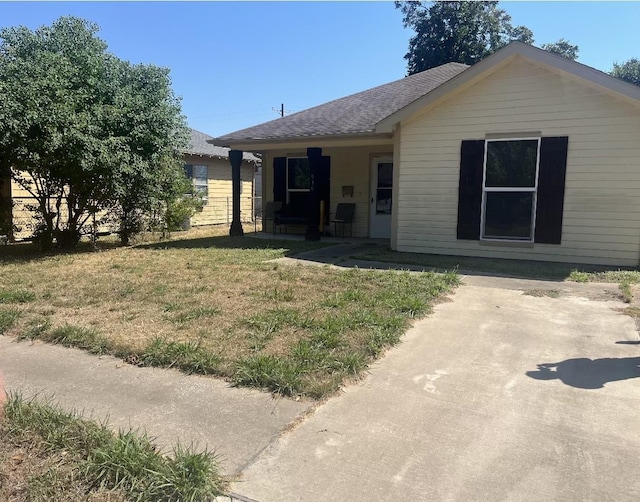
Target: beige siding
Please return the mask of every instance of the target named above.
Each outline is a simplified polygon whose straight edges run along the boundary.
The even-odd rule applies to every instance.
[[[185,156],[184,164],[203,165],[208,166],[208,199],[201,212],[196,213],[191,219],[191,225],[196,226],[220,224],[226,224],[231,222],[232,214],[232,191],[231,166],[228,159],[202,156]],[[254,164],[244,161],[241,168],[242,191],[241,196],[241,222],[253,222],[253,200],[252,196]]]
[[[338,203],[356,203],[353,237],[367,237],[369,233],[369,202],[371,194],[370,175],[373,156],[386,154],[391,155],[393,151],[393,144],[387,146],[356,147],[334,148],[323,148],[323,155],[330,156],[331,160],[331,193],[330,208],[332,220]],[[268,201],[273,200],[273,161],[274,157],[299,156],[306,156],[306,148],[301,148],[297,150],[283,150],[267,152],[263,158],[263,197]],[[342,186],[354,186],[353,196],[342,196]],[[331,224],[329,231],[333,233],[334,228]],[[338,229],[339,235],[342,230]]]
[[[612,96],[569,78],[517,59],[474,86],[402,124],[400,179],[397,192],[399,201],[397,247],[399,251],[626,265],[636,265],[640,257],[640,110]],[[545,136],[569,136],[562,245],[531,244],[514,246],[456,239],[458,185],[461,140],[482,139],[488,134],[514,134],[536,133]]]
[[[14,181],[11,179],[11,196],[14,204],[13,211],[13,222],[16,226],[18,230],[15,234],[15,239],[22,239],[30,237],[32,235],[36,221],[33,212],[26,209],[25,205],[33,205],[35,201],[31,194]]]

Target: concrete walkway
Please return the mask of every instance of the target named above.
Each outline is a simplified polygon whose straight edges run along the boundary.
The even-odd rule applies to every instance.
[[[615,298],[615,287],[598,285],[562,285],[560,298],[525,296],[523,290],[558,288],[557,283],[468,276],[451,300],[436,307],[434,315],[415,324],[402,343],[375,364],[367,378],[324,405],[296,429],[280,438],[245,471],[242,480],[234,485],[234,491],[261,502],[308,501],[541,501],[640,501],[640,347],[633,319],[617,311],[625,305]]]
[[[179,440],[184,445],[194,444],[201,448],[207,447],[221,455],[223,471],[229,475],[240,472],[249,462],[279,436],[282,430],[310,407],[310,403],[297,402],[287,399],[274,399],[267,393],[245,389],[230,388],[226,382],[218,379],[188,375],[172,370],[134,367],[110,356],[92,356],[83,351],[39,343],[19,342],[0,335],[0,374],[3,373],[7,391],[21,391],[26,398],[38,394],[43,397],[52,396],[64,408],[84,410],[88,416],[101,420],[108,416],[110,425],[116,427],[145,429],[161,446],[169,447]]]

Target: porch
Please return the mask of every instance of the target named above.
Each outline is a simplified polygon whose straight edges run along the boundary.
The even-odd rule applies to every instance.
[[[317,233],[323,240],[348,236],[358,239],[374,238],[389,239],[391,235],[393,188],[393,145],[374,145],[370,146],[326,147],[276,149],[263,152],[263,199],[265,207],[278,208],[279,215],[264,213],[263,228],[267,232],[277,231],[277,237],[289,234],[309,235],[309,226],[317,227]],[[339,208],[353,210],[353,219],[348,225],[334,224],[337,216],[340,220]],[[286,228],[286,233],[280,232]]]

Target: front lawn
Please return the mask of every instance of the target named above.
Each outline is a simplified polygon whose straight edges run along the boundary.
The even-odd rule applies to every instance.
[[[390,346],[397,343],[412,318],[425,315],[439,298],[449,292],[459,281],[454,273],[429,273],[417,274],[356,270],[343,271],[328,267],[282,265],[269,260],[298,253],[322,245],[300,241],[273,241],[251,238],[233,239],[220,235],[124,248],[43,256],[12,252],[0,262],[0,334],[78,347],[98,354],[111,353],[133,364],[180,368],[184,371],[222,376],[239,385],[261,387],[286,395],[320,398],[332,393],[347,381],[360,375],[370,362]]]

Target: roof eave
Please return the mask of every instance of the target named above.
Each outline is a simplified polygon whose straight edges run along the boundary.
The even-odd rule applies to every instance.
[[[367,132],[365,133],[355,133],[331,135],[298,136],[278,138],[243,138],[239,139],[219,138],[213,138],[207,142],[214,145],[251,151],[265,149],[273,149],[286,146],[292,143],[311,146],[321,144],[338,144],[342,142],[352,142],[356,141],[371,142],[391,140],[393,133],[377,133]]]
[[[375,128],[376,133],[392,133],[397,124],[416,112],[459,88],[482,78],[489,72],[494,71],[516,56],[520,56],[567,73],[591,82],[598,86],[636,101],[640,101],[640,87],[623,81],[588,66],[548,52],[530,45],[517,42],[513,42],[482,61],[477,63],[423,96],[378,122]]]

